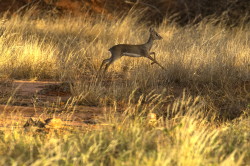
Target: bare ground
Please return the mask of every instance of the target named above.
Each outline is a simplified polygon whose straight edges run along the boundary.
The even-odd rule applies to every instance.
[[[15,91],[16,100],[11,104],[4,105],[0,105],[0,127],[5,128],[22,127],[27,120],[27,119],[32,118],[36,119],[59,118],[63,121],[63,126],[79,127],[89,129],[99,128],[101,126],[106,125],[104,118],[105,108],[100,107],[78,106],[71,107],[69,106],[65,107],[66,103],[71,96],[69,90],[63,86],[61,82],[41,81],[22,81],[13,81],[11,89]]]

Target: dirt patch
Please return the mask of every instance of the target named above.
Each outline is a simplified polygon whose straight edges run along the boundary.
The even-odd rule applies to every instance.
[[[95,127],[95,125],[99,126],[104,124],[105,120],[103,116],[105,112],[105,108],[98,108],[96,107],[94,108],[82,106],[76,107],[74,111],[70,112],[67,112],[53,111],[53,108],[40,108],[30,107],[16,106],[12,106],[0,105],[0,126],[1,128],[6,127],[8,128],[13,127],[22,127],[29,118],[40,119],[57,118],[62,120],[64,126],[79,127]]]
[[[68,107],[64,106],[66,102],[71,96],[69,88],[67,85],[60,82],[34,81],[21,81],[15,81],[12,83],[12,87],[17,92],[15,92],[19,99],[19,101],[22,100],[22,104],[18,106],[18,102],[15,102],[14,105],[0,105],[0,127],[8,127],[6,128],[15,127],[19,127],[23,125],[29,118],[41,119],[54,118],[58,118],[62,120],[64,126],[81,127],[94,128],[101,125],[105,123],[104,115],[105,111],[105,108],[101,107],[76,106]],[[64,104],[55,107],[48,105],[44,105],[47,102],[52,103],[60,100]],[[33,105],[36,99],[40,101],[43,105],[44,106],[39,106],[39,104]]]
[[[60,82],[55,82],[39,81],[24,81],[20,80],[18,81],[14,81],[13,84],[14,88],[17,88],[17,93],[18,93],[23,96],[29,96],[39,92],[40,91],[44,89],[48,86],[53,85],[60,85]]]
[[[14,81],[12,86],[15,91],[15,95],[19,98],[19,102],[23,104],[20,105],[24,105],[28,106],[33,105],[35,101],[38,105],[39,102],[56,102],[60,97],[60,101],[65,102],[71,97],[69,86],[66,84],[59,82],[38,81],[37,81]]]

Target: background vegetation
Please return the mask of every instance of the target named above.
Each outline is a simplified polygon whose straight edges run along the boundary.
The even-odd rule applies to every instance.
[[[7,1],[1,0],[0,12],[7,12],[11,15],[13,13],[20,14],[36,6],[34,17],[55,17],[62,16],[66,14],[70,14],[76,16],[81,16],[94,17],[98,15],[110,19],[118,19],[124,16],[129,15],[134,11],[143,11],[140,15],[140,20],[149,24],[162,23],[167,18],[169,21],[178,23],[180,25],[196,24],[205,19],[207,19],[215,24],[222,23],[230,27],[234,27],[250,22],[250,1],[248,0],[241,1],[237,0],[184,0],[186,1],[178,0],[161,0],[157,1],[153,0],[121,0],[117,1],[111,0],[39,0],[11,0]]]

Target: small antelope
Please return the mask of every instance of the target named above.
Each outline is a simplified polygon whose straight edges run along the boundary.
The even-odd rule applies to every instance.
[[[150,52],[150,51],[152,47],[154,39],[155,40],[160,40],[163,38],[152,28],[149,29],[150,35],[150,36],[148,40],[145,44],[136,45],[124,44],[119,44],[112,47],[108,50],[111,52],[111,57],[107,59],[103,60],[101,65],[99,71],[101,70],[104,64],[106,64],[104,71],[105,72],[111,64],[115,62],[115,61],[123,56],[136,57],[145,57],[153,61],[151,64],[155,64],[154,63],[158,64],[161,68],[165,70],[165,68],[156,61],[155,56],[155,52]],[[153,58],[149,55],[154,55],[154,58]]]

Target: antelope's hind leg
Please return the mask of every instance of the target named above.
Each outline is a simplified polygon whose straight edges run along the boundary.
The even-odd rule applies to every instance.
[[[114,63],[116,59],[114,58],[110,58],[110,59],[107,63],[104,69],[104,74],[106,72],[110,65]]]
[[[111,51],[111,59],[110,57],[105,67],[104,72],[105,73],[111,64],[115,63],[114,62],[122,57],[122,54],[121,49],[118,49],[119,47],[116,49]]]
[[[106,64],[107,65],[111,60],[111,58],[107,58],[109,59],[105,59],[103,60],[101,65],[97,74],[97,77],[101,76],[99,75],[105,73],[105,69],[102,73],[101,71],[104,65]],[[105,66],[105,68],[106,68],[106,67]]]
[[[103,60],[101,65],[99,69],[99,73],[101,69],[102,69],[103,65],[108,63],[110,60],[110,58],[108,59]]]

